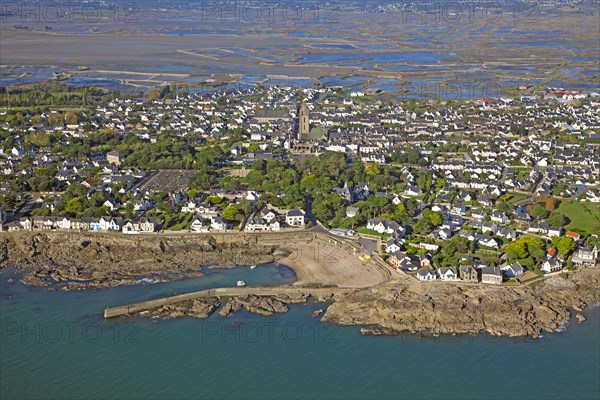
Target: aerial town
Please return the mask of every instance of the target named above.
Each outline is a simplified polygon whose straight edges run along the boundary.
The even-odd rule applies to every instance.
[[[600,228],[600,95],[551,88],[535,93],[522,86],[522,95],[509,98],[458,100],[392,99],[375,90],[349,91],[340,87],[308,88],[277,86],[191,93],[167,87],[138,98],[116,97],[72,108],[32,107],[10,108],[0,114],[0,231],[83,231],[146,235],[226,234],[230,232],[288,232],[292,230],[315,229],[362,243],[369,252],[360,259],[378,253],[390,268],[422,280],[464,281],[491,284],[518,284],[543,275],[597,265]]]

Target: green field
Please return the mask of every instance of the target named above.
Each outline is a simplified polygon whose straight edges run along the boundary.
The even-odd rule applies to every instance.
[[[511,197],[512,196],[509,201],[511,203],[513,203],[524,199],[530,196],[518,193],[510,193]]]
[[[600,204],[594,203],[584,203],[577,201],[569,202],[564,200],[556,210],[568,217],[571,222],[566,227],[566,229],[576,231],[580,233],[600,234]]]
[[[377,236],[382,238],[386,238],[387,236],[387,234],[381,234],[376,231],[365,228],[361,228],[356,230],[358,231],[356,232],[366,235]]]
[[[166,219],[163,226],[168,227],[165,229],[172,231],[180,231],[186,229],[190,227],[193,214],[181,213],[167,218]]]

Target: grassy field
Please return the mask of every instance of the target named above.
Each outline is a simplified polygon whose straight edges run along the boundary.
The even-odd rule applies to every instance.
[[[517,193],[510,193],[512,197],[511,198],[508,202],[513,203],[524,199],[528,197],[528,196],[523,194]]]
[[[173,231],[180,231],[186,229],[190,227],[193,214],[178,214],[174,216],[165,220],[164,226],[169,226],[165,229]]]
[[[600,234],[600,204],[594,203],[584,203],[576,201],[570,202],[564,200],[556,210],[568,217],[571,222],[566,227],[566,229],[573,230],[582,233],[586,232],[590,234]]]
[[[357,230],[357,232],[362,234],[376,236],[383,238],[387,238],[387,234],[381,234],[376,231],[365,228],[361,228]]]

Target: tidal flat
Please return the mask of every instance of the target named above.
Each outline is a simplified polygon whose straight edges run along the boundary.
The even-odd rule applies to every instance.
[[[599,87],[597,71],[600,61],[594,44],[600,34],[595,13],[587,8],[553,8],[517,18],[506,9],[494,19],[482,15],[464,16],[414,15],[387,9],[375,9],[368,12],[354,3],[316,15],[307,9],[295,18],[279,18],[274,14],[271,21],[260,18],[244,22],[243,17],[218,19],[199,7],[165,9],[163,3],[147,2],[136,14],[136,19],[126,23],[110,14],[96,21],[74,17],[72,21],[57,21],[51,25],[29,19],[24,21],[20,15],[6,16],[1,31],[3,42],[0,48],[2,86],[48,79],[45,69],[66,71],[73,76],[66,83],[110,85],[117,84],[151,88],[166,82],[184,82],[196,85],[210,82],[211,86],[239,82],[239,76],[277,76],[272,83],[267,79],[253,84],[282,84],[302,78],[307,85],[324,83],[333,78],[363,77],[367,80],[356,83],[355,88],[383,88],[390,92],[420,91],[430,92],[450,84],[480,87],[492,84],[507,92],[522,84],[553,84],[565,87],[595,89]]]

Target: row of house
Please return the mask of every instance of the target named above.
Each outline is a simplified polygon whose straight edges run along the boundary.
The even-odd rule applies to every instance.
[[[156,232],[159,226],[155,218],[142,217],[132,220],[127,220],[120,217],[109,217],[93,218],[89,217],[77,218],[59,217],[35,216],[30,218],[24,217],[16,221],[4,225],[4,229],[8,231],[28,230],[39,231],[59,230],[74,231],[109,232],[121,231],[128,234]]]
[[[452,267],[442,267],[438,269],[426,268],[424,267],[417,270],[416,275],[417,279],[421,281],[433,281],[439,279],[443,281],[450,281],[479,282],[486,284],[492,284],[497,285],[502,283],[503,279],[503,274],[501,268],[497,267],[485,267],[478,270],[474,266],[464,265],[458,268]]]

